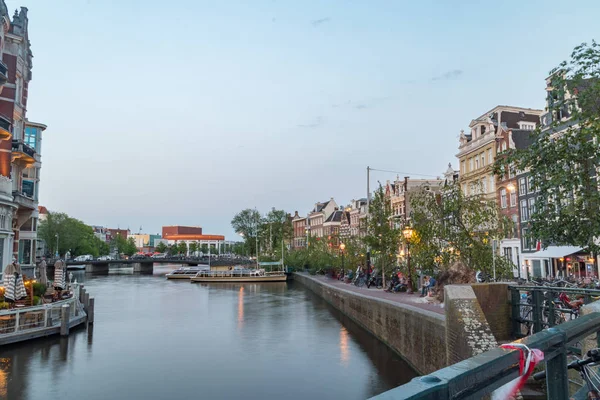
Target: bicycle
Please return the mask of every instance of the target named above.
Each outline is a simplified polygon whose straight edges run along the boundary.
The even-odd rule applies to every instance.
[[[587,387],[587,400],[600,400],[600,391],[598,387],[600,384],[600,377],[590,368],[592,365],[600,362],[600,349],[596,348],[588,351],[587,358],[580,360],[575,360],[567,365],[567,369],[574,369],[579,372]],[[537,381],[542,380],[546,378],[546,370],[533,375],[533,379]]]

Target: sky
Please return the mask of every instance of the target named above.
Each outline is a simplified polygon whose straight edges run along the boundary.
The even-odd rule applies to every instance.
[[[8,8],[29,7],[29,34],[34,56],[33,79],[29,86],[28,119],[49,125],[43,136],[40,204],[92,224],[155,233],[164,225],[201,225],[207,234],[224,234],[230,240],[238,239],[229,222],[239,210],[255,207],[264,214],[272,207],[305,215],[317,202],[335,198],[339,205],[366,196],[366,167],[396,171],[402,176],[442,175],[450,161],[457,168],[458,134],[474,119],[499,104],[543,109],[547,72],[569,56],[575,45],[600,38],[600,1],[579,0],[576,7],[554,0],[461,1],[255,0],[202,1],[198,0],[7,0]],[[370,186],[395,178],[396,174],[373,172]]]

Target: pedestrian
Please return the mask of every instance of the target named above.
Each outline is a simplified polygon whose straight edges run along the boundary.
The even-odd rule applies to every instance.
[[[425,276],[423,281],[421,295],[420,297],[425,297],[429,288],[429,284],[430,280],[428,276]]]

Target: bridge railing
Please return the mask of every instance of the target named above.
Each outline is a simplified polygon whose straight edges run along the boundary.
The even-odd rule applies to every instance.
[[[515,350],[509,350],[497,348],[468,359],[425,376],[414,378],[411,382],[372,398],[378,400],[396,400],[407,399],[414,400],[437,399],[441,400],[450,399],[479,399],[519,376],[519,363],[520,353]],[[591,335],[596,335],[600,339],[600,313],[595,312],[527,337],[517,342],[526,344],[529,348],[542,350],[545,357],[548,399],[567,399],[569,384],[567,372],[567,349],[571,344]]]

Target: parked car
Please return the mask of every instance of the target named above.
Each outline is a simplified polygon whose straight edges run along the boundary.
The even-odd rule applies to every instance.
[[[91,255],[80,255],[75,258],[74,261],[79,262],[91,261],[93,260],[93,256]]]
[[[157,259],[163,259],[167,258],[167,254],[165,253],[157,253],[153,255],[152,254],[152,258]]]
[[[129,259],[143,259],[148,257],[143,253],[137,253],[129,257]]]
[[[98,257],[98,260],[101,261],[107,261],[114,260],[112,259],[114,258],[109,255],[106,255]]]

